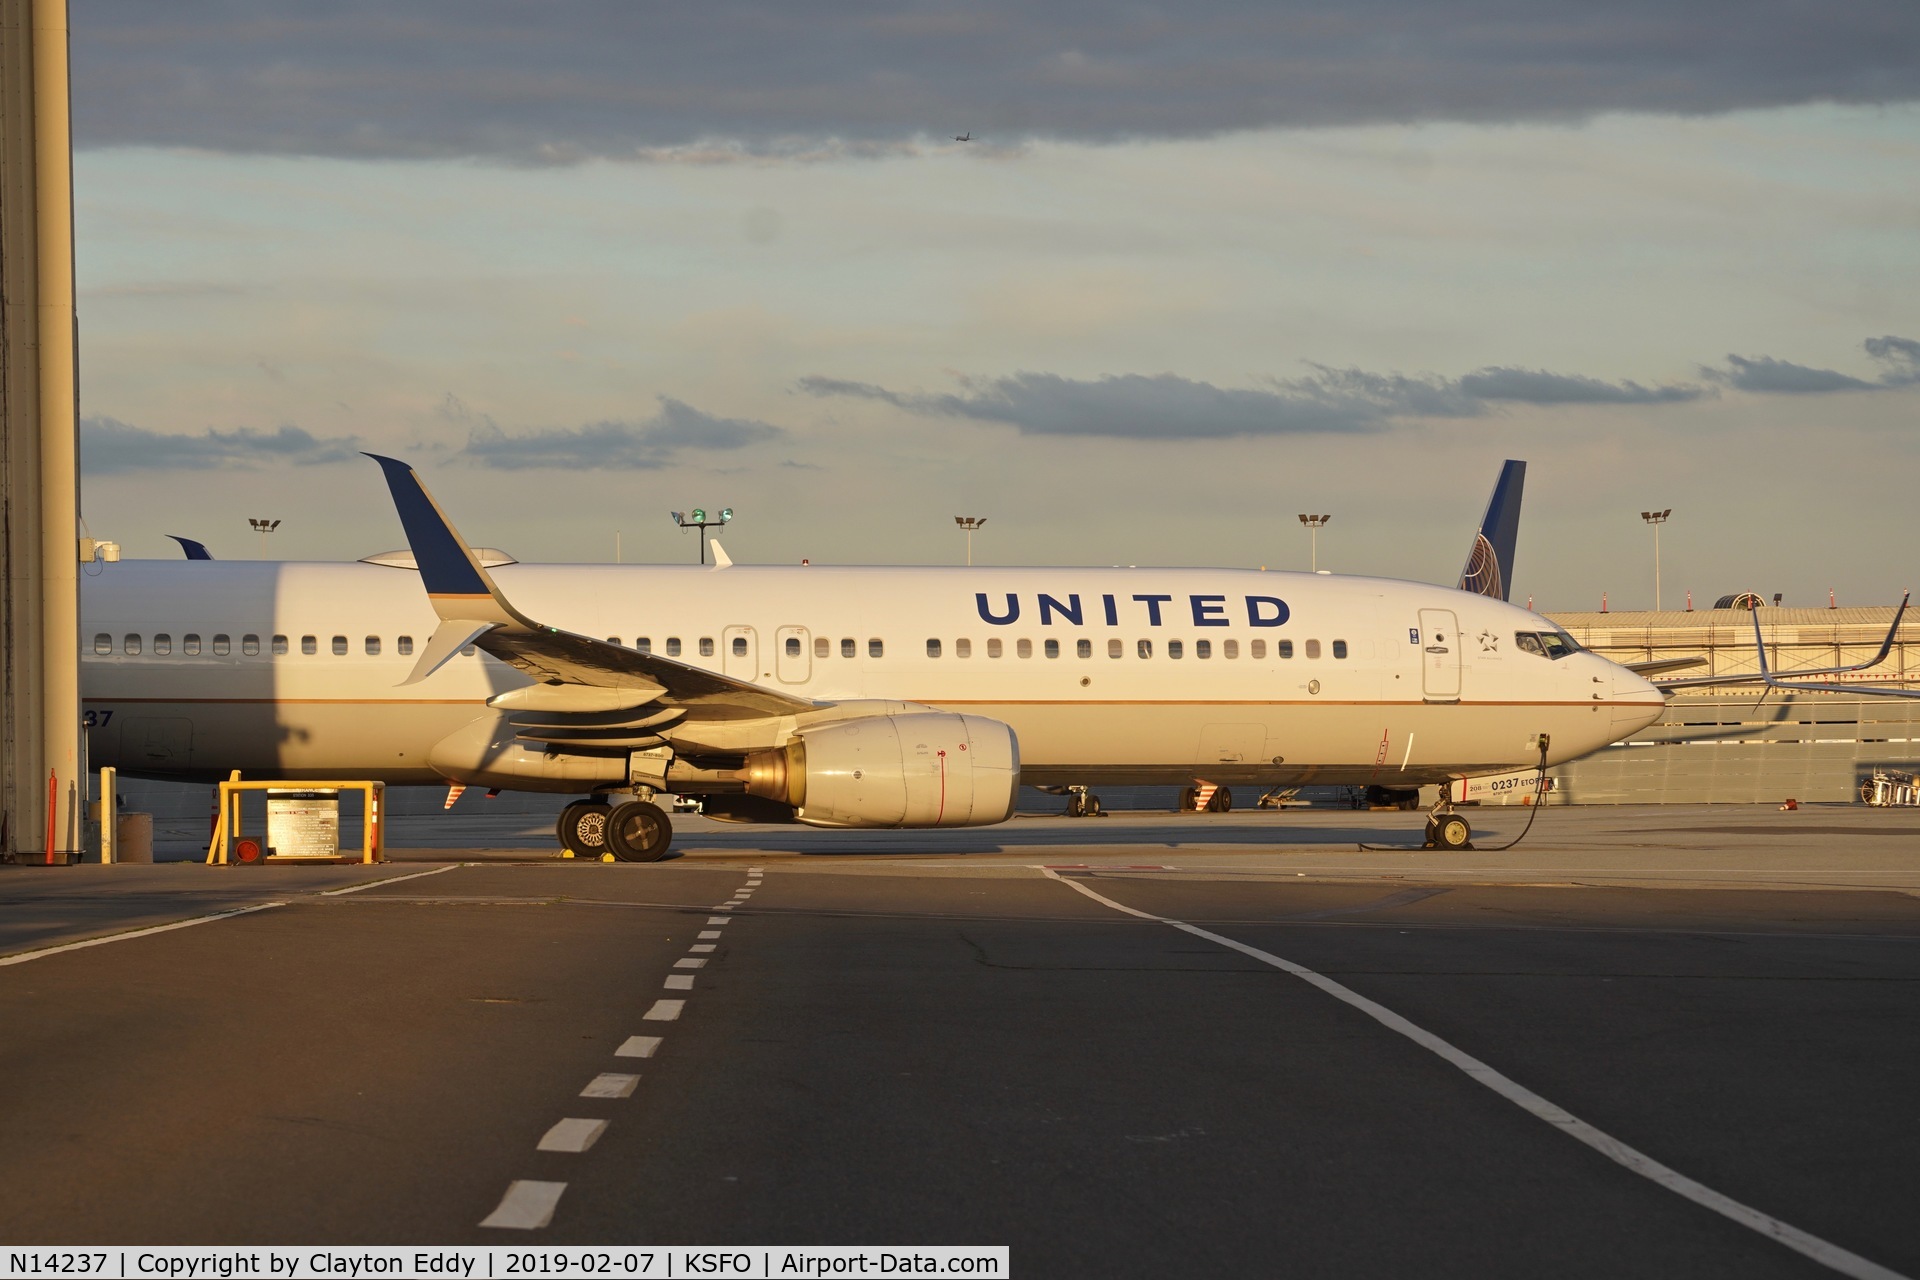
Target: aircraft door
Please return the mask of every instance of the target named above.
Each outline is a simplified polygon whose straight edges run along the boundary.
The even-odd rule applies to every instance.
[[[810,679],[811,657],[811,638],[807,628],[796,626],[782,626],[776,630],[776,662],[775,669],[780,680],[787,683],[804,683]]]
[[[761,675],[758,663],[756,631],[751,626],[727,626],[723,632],[723,673],[729,677],[750,682],[758,681]]]
[[[1461,689],[1461,649],[1456,616],[1453,610],[1422,609],[1418,611],[1424,699],[1430,702],[1458,701]]]

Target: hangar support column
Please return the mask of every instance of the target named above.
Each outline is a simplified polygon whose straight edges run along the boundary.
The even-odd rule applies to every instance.
[[[0,0],[0,576],[0,854],[25,862],[73,860],[80,853],[84,789],[78,677],[78,548],[77,370],[72,247],[72,194],[66,0]]]

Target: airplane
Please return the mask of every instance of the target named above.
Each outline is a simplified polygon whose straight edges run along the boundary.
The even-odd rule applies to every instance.
[[[972,141],[970,130],[960,135],[955,135],[953,139],[954,141],[963,143]]]
[[[354,563],[119,561],[84,584],[83,700],[92,761],[137,777],[214,781],[231,771],[292,780],[337,777],[571,794],[556,834],[574,856],[648,862],[667,853],[673,830],[659,796],[696,797],[714,819],[850,828],[977,827],[1010,817],[1020,785],[1185,783],[1196,774],[1247,785],[1376,784],[1401,788],[1572,760],[1637,731],[1661,716],[1662,693],[1636,674],[1584,650],[1551,621],[1502,600],[1428,584],[1352,576],[1217,569],[524,565],[474,552],[405,462],[378,458],[412,551]],[[1472,833],[1443,795],[1427,819],[1430,844],[1462,849]]]

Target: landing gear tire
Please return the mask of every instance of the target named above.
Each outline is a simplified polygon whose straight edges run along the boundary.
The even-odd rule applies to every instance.
[[[1197,789],[1193,787],[1186,787],[1179,793],[1178,808],[1180,812],[1191,812],[1196,810],[1198,794]]]
[[[1076,791],[1069,794],[1065,816],[1072,818],[1079,818],[1087,815],[1086,803],[1087,798],[1083,793]]]
[[[1093,817],[1104,816],[1100,798],[1096,795],[1089,793],[1086,797],[1083,816]]]
[[[1226,787],[1220,787],[1215,791],[1208,804],[1207,812],[1225,813],[1231,811],[1233,797],[1230,789]]]
[[[672,827],[666,812],[659,806],[649,801],[630,801],[613,809],[606,821],[606,848],[618,860],[624,862],[656,862],[667,853],[672,837]]]
[[[572,802],[563,809],[557,821],[556,834],[561,845],[579,859],[599,860],[608,850],[606,837],[609,806],[603,799]]]
[[[1459,850],[1467,847],[1471,838],[1471,828],[1466,819],[1457,814],[1447,814],[1430,821],[1428,829],[1429,840],[1433,847],[1450,850]]]

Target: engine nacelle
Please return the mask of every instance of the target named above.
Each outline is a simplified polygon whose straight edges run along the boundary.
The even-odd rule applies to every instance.
[[[846,828],[958,827],[997,824],[1013,815],[1019,784],[1018,740],[1008,724],[982,717],[931,712],[841,721],[804,729],[785,747],[751,754],[746,760],[747,794],[793,806],[797,820],[812,826]]]

